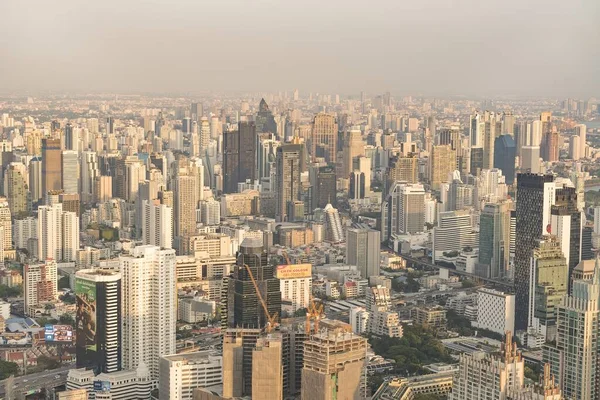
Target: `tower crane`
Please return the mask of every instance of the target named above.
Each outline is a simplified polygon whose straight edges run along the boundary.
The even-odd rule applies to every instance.
[[[277,321],[278,314],[276,312],[272,315],[269,313],[266,302],[263,298],[256,281],[250,268],[247,264],[243,264],[246,269],[254,286],[256,292],[264,312],[267,319],[267,324],[265,328],[266,332],[269,333],[279,325]]]

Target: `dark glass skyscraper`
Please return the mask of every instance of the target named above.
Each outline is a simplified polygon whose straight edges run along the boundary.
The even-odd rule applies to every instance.
[[[550,210],[555,194],[554,179],[552,175],[547,175],[524,173],[517,176],[516,205],[516,239],[515,262],[515,288],[516,292],[515,319],[515,328],[521,330],[527,329],[529,317],[530,261],[533,249],[537,246],[543,234],[548,233],[550,220]]]
[[[281,310],[281,299],[280,284],[275,275],[275,266],[268,263],[267,254],[259,239],[245,238],[241,245],[237,257],[237,262],[232,275],[228,280],[227,311],[228,327],[261,328],[266,326],[268,320],[265,314],[249,274],[244,264],[248,265],[251,271],[263,298],[266,303],[268,311],[271,316],[276,313],[280,316]]]
[[[323,167],[319,167],[316,180],[316,186],[313,190],[313,208],[324,208],[328,203],[335,207],[337,205],[336,198],[336,179],[335,170],[333,167],[325,166]]]
[[[514,184],[515,171],[516,145],[512,135],[501,135],[495,139],[494,148],[494,168],[501,169],[506,179],[506,183],[510,185]]]
[[[287,212],[289,203],[300,199],[301,189],[301,173],[306,170],[305,155],[305,148],[304,144],[298,143],[285,143],[277,149],[276,164],[276,187],[275,187],[277,206],[276,215],[278,221],[287,221],[289,216]]]
[[[256,121],[256,132],[261,133],[270,133],[277,134],[277,125],[274,118],[273,114],[270,110],[269,107],[264,99],[261,99],[259,106],[259,110],[257,114]]]
[[[225,132],[223,134],[223,193],[236,193],[238,183],[248,180],[254,181],[257,175],[256,152],[257,141],[256,136],[256,126],[254,122],[248,121],[243,121],[238,124],[238,130]]]
[[[576,188],[568,187],[556,190],[555,203],[551,209],[552,218],[558,220],[566,218],[569,222],[570,229],[560,236],[565,237],[568,235],[569,245],[569,252],[567,262],[569,267],[568,278],[570,280],[573,269],[579,264],[582,249],[581,242],[582,236],[581,213],[578,209],[578,196]],[[553,233],[555,228],[559,228],[553,226]]]
[[[121,370],[121,360],[122,356],[121,341],[122,318],[121,313],[121,273],[110,270],[98,270],[89,269],[77,271],[75,278],[76,310],[76,362],[77,368],[92,368],[96,374],[116,372]]]

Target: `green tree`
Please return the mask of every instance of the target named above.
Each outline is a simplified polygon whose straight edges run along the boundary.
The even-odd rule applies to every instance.
[[[59,368],[60,364],[58,360],[42,355],[40,355],[37,359],[37,365],[38,369],[42,371],[46,370],[50,370],[54,369]]]
[[[12,362],[2,361],[0,359],[0,380],[6,379],[7,378],[12,375],[17,375],[19,371],[19,369],[18,364]]]
[[[75,326],[75,321],[72,315],[68,314],[62,314],[59,318],[59,322],[62,324],[68,325]]]
[[[22,286],[8,287],[10,286],[4,285],[0,285],[0,297],[5,298],[15,297],[19,297],[21,295],[22,291]]]

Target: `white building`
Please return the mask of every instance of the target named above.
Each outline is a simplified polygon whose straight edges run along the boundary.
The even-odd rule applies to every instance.
[[[325,219],[327,230],[327,240],[335,243],[342,242],[345,240],[343,229],[340,216],[338,210],[331,205],[332,204],[327,204],[323,210],[325,214]]]
[[[67,375],[66,390],[85,389],[88,393],[88,399],[105,400],[118,400],[151,399],[152,382],[148,370],[143,364],[135,370],[125,370],[109,373],[104,373],[94,376],[93,370],[79,369],[71,369]]]
[[[158,247],[149,245],[135,247],[132,251],[132,255],[119,257],[120,270],[122,275],[122,315],[123,327],[122,331],[123,367],[127,369],[136,369],[142,362],[146,365],[150,372],[151,379],[157,380],[159,373],[158,363],[161,356],[175,353],[175,337],[177,313],[176,296],[176,261],[175,250],[171,249],[162,250]]]
[[[478,305],[477,328],[486,329],[504,335],[507,331],[514,332],[515,314],[515,295],[502,292],[491,289],[483,288],[478,291]]]
[[[142,237],[144,245],[152,245],[168,249],[172,248],[173,230],[173,208],[161,203],[157,200],[143,200],[142,227]]]
[[[285,300],[291,302],[293,312],[308,307],[312,291],[312,264],[297,264],[295,265],[281,265],[277,267],[276,275],[279,280],[282,301]]]
[[[79,248],[79,219],[75,212],[67,212],[63,211],[61,202],[51,205],[38,207],[38,258],[41,260],[52,259],[60,261],[75,261],[77,251]]]
[[[26,264],[24,267],[23,287],[24,291],[24,307],[26,314],[30,315],[30,311],[34,309],[39,304],[43,302],[52,301],[56,300],[57,296],[57,266],[56,262],[52,260],[48,260],[45,264]]]
[[[36,218],[32,217],[27,217],[23,219],[18,219],[14,220],[13,225],[13,239],[15,247],[21,249],[26,249],[28,239],[33,238],[37,239],[38,236],[37,227],[38,222]]]
[[[64,150],[62,153],[62,187],[65,193],[79,193],[79,162],[78,153],[75,148],[74,150]]]
[[[438,219],[438,226],[434,227],[433,238],[433,261],[442,256],[444,252],[459,252],[466,247],[476,248],[478,246],[479,236],[478,232],[473,228],[472,217],[468,210],[441,212]]]
[[[204,321],[207,321],[215,316],[216,310],[216,305],[215,301],[205,300],[201,299],[183,298],[178,301],[178,319],[187,323],[196,323]]]
[[[368,328],[369,314],[363,307],[352,307],[349,312],[349,318],[352,329],[353,332],[359,335],[368,332]]]
[[[189,400],[193,399],[193,390],[199,387],[208,387],[221,384],[223,380],[222,371],[223,365],[221,356],[204,351],[200,352],[165,356],[160,358],[160,381],[159,388],[160,398],[168,399]]]
[[[205,201],[200,202],[200,217],[199,221],[205,225],[219,225],[220,221],[220,203],[213,199]]]

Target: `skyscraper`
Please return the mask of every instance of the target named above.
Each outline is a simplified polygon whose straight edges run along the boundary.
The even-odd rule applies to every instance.
[[[4,180],[5,191],[11,213],[16,216],[22,215],[26,215],[31,212],[31,194],[29,190],[29,185],[26,166],[21,163],[13,162],[6,168]]]
[[[449,181],[449,175],[456,170],[456,151],[452,150],[451,145],[440,145],[438,146],[433,146],[430,163],[430,170],[429,176],[430,184],[434,190],[439,190],[441,184]]]
[[[495,203],[486,204],[480,218],[479,253],[479,263],[487,266],[487,271],[485,276],[489,278],[499,278],[506,277],[508,273],[509,260],[510,226],[510,202]]]
[[[584,124],[579,124],[575,126],[575,133],[579,138],[579,156],[582,158],[586,158],[587,135],[587,126]]]
[[[316,174],[316,182],[314,186],[312,194],[313,196],[313,208],[323,208],[328,204],[336,205],[336,179],[335,170],[333,167],[325,166],[323,167],[318,167]]]
[[[365,387],[365,367],[367,339],[337,327],[323,332],[317,333],[304,342],[304,367],[302,371],[302,384],[301,399],[305,400],[360,399],[366,398]]]
[[[394,183],[382,206],[382,240],[386,242],[392,235],[405,234],[412,234],[424,231],[425,221],[425,191],[423,185],[419,184],[411,184],[399,181]]]
[[[277,149],[276,168],[276,183],[275,187],[277,206],[276,215],[278,221],[287,221],[288,217],[288,205],[289,203],[300,199],[301,189],[301,173],[306,170],[304,149],[304,145],[300,143],[287,143],[282,145]]]
[[[334,115],[323,113],[319,113],[314,118],[312,123],[311,144],[311,155],[313,160],[317,158],[324,158],[328,164],[335,164],[337,159],[337,146],[338,126],[336,118]]]
[[[353,161],[356,157],[361,156],[365,154],[365,144],[362,138],[362,134],[360,129],[356,129],[352,128],[348,133],[345,139],[344,143],[343,154],[343,158],[342,177],[346,179],[353,170]]]
[[[253,182],[256,178],[256,147],[257,143],[256,136],[256,126],[254,122],[242,121],[238,124],[238,130],[223,132],[223,193],[237,193],[238,182],[244,182],[248,179]]]
[[[75,277],[75,292],[77,304],[76,321],[76,354],[77,368],[90,368],[94,370],[95,374],[116,372],[121,370],[122,351],[122,337],[121,333],[122,327],[121,302],[122,290],[120,273],[112,270],[92,269],[84,269],[76,272]]]
[[[152,200],[143,200],[142,211],[142,234],[143,244],[156,246],[168,249],[172,248],[173,230],[173,209],[165,204],[161,204],[157,198]]]
[[[12,217],[8,201],[5,197],[0,197],[0,229],[1,227],[0,234],[1,232],[0,238],[3,242],[3,249],[5,250],[13,248],[12,241]]]
[[[346,251],[346,263],[350,265],[356,265],[363,278],[367,278],[379,275],[380,255],[381,241],[380,236],[380,232],[367,227],[347,228]]]
[[[174,202],[174,236],[180,238],[185,236],[192,235],[196,232],[196,220],[195,216],[197,204],[196,203],[197,194],[196,185],[196,177],[191,173],[189,163],[184,159],[180,159],[174,163],[174,167],[177,168],[176,175],[173,181],[173,191],[175,195]]]
[[[600,387],[598,339],[600,327],[600,266],[597,259],[592,280],[574,280],[571,295],[565,297],[557,307],[556,313],[557,317],[556,329],[557,333],[555,345],[549,343],[544,348],[544,361],[550,363],[551,367],[566,398],[586,400],[598,399]]]
[[[524,174],[518,174],[517,180],[516,205],[516,235],[515,274],[516,304],[516,318],[515,323],[516,329],[526,329],[529,318],[529,290],[531,282],[530,269],[530,260],[533,250],[544,233],[549,231],[551,205],[553,204],[555,197],[555,185],[553,175]]]
[[[259,104],[259,110],[256,117],[256,133],[271,133],[282,136],[282,132],[277,132],[277,125],[274,118],[273,114],[270,110],[266,102],[263,97]]]
[[[162,250],[158,247],[149,245],[135,247],[130,255],[119,256],[120,271],[122,278],[123,303],[122,312],[123,323],[122,330],[122,361],[124,369],[135,369],[143,363],[149,369],[152,380],[159,380],[159,360],[162,356],[176,353],[175,342],[175,337],[177,313],[176,296],[176,261],[175,250],[169,249]]]
[[[54,139],[46,138],[42,140],[42,191],[44,196],[46,196],[47,192],[53,190],[59,190],[62,188],[61,175],[62,168],[61,149],[61,144],[60,139]]]
[[[42,206],[38,207],[38,260],[42,260],[52,259],[56,261],[75,261],[77,251],[79,248],[79,219],[75,212],[71,212],[63,211],[63,204],[58,202],[52,205]]]
[[[229,278],[228,285],[227,315],[229,327],[263,328],[267,325],[268,319],[260,302],[254,286],[245,265],[248,265],[263,298],[270,316],[281,313],[281,294],[278,280],[275,275],[274,266],[268,263],[267,254],[259,239],[251,238],[245,238],[241,245],[233,271],[233,275]]]
[[[539,241],[537,246],[533,249],[530,266],[529,309],[528,331],[533,333],[542,335],[546,341],[556,341],[556,309],[568,291],[568,269],[567,262],[560,248],[560,244],[555,236],[545,234]]]
[[[582,248],[582,213],[578,208],[578,196],[577,189],[573,187],[556,188],[555,201],[551,208],[551,234],[557,236],[563,253],[566,258],[569,267],[567,276],[570,279],[572,272],[581,260]]]
[[[515,172],[516,146],[513,137],[510,135],[502,135],[495,138],[494,148],[494,167],[502,170],[503,174],[506,178],[506,183],[511,186],[514,182]]]
[[[345,239],[339,211],[330,204],[327,204],[323,210],[325,215],[326,236],[327,236],[326,240],[335,243],[343,242]]]
[[[66,150],[62,152],[62,159],[61,176],[62,188],[65,193],[79,193],[79,163],[78,152],[74,150]]]

